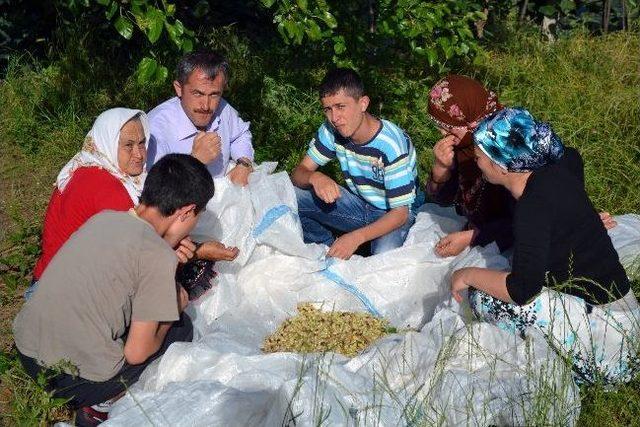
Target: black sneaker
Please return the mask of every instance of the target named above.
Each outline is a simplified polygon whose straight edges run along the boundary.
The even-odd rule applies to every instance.
[[[104,412],[98,411],[89,406],[87,406],[76,409],[75,424],[78,427],[91,427],[96,426],[102,423],[108,419],[108,412]]]

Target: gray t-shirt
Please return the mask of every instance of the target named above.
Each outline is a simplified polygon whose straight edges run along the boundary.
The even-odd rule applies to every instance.
[[[176,321],[179,317],[175,279],[175,272],[178,260],[173,250],[155,231],[151,225],[131,213],[105,211],[94,216],[70,238],[54,257],[42,276],[35,294],[24,306],[14,321],[13,328],[16,345],[20,352],[48,367],[62,361],[69,361],[77,368],[80,377],[94,381],[104,381],[114,377],[124,364],[123,336],[133,320],[146,321]]]

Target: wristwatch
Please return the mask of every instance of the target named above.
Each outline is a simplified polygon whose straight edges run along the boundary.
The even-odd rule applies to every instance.
[[[253,170],[253,163],[247,158],[243,157],[236,160],[236,164],[244,166],[250,169],[251,170]]]

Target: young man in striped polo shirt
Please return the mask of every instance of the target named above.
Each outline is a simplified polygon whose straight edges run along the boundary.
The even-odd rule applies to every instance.
[[[305,242],[323,243],[331,247],[327,255],[347,260],[364,242],[371,241],[371,250],[374,255],[401,246],[415,218],[415,210],[420,202],[415,150],[410,139],[403,130],[389,121],[378,119],[367,112],[369,97],[365,95],[362,81],[355,71],[343,67],[328,72],[319,88],[321,102],[326,119],[310,143],[306,156],[293,172],[291,177],[295,186]],[[334,159],[338,159],[345,181],[346,189],[317,169]],[[333,231],[345,233],[334,240]]]

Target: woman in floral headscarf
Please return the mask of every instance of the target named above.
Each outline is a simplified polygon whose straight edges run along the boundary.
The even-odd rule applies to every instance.
[[[487,182],[475,163],[472,135],[473,131],[483,119],[502,108],[495,93],[487,89],[480,83],[468,77],[457,75],[449,75],[438,82],[430,91],[428,109],[431,117],[444,137],[434,145],[434,164],[426,185],[426,192],[436,203],[446,205],[454,204],[458,213],[466,217],[468,222],[464,230],[447,235],[436,244],[436,253],[441,256],[456,256],[468,246],[483,246],[495,241],[501,251],[510,248],[513,242],[512,223],[514,200],[504,188]],[[566,146],[560,163],[582,181],[584,180],[582,159],[576,150]],[[607,212],[599,214],[606,228],[610,228],[616,225],[615,221]]]
[[[462,292],[468,289],[471,306],[476,316],[503,329],[525,335],[537,329],[545,335],[554,349],[573,362],[575,378],[579,382],[616,383],[631,380],[640,367],[640,358],[637,351],[640,340],[640,308],[604,225],[587,196],[583,183],[559,161],[566,155],[566,148],[548,124],[536,121],[526,109],[502,109],[479,124],[474,133],[476,162],[485,179],[508,190],[515,200],[513,261],[510,272],[471,267],[456,270],[451,279],[451,289],[455,300],[462,301]]]
[[[82,148],[62,169],[58,176],[45,216],[42,239],[42,253],[34,269],[34,283],[40,278],[50,261],[71,235],[93,215],[105,209],[126,211],[138,203],[145,177],[146,148],[149,137],[149,126],[147,116],[143,111],[124,108],[115,108],[106,111],[98,116],[86,137]],[[27,299],[35,289],[34,285],[24,294]]]
[[[428,110],[443,136],[434,146],[435,162],[426,185],[426,193],[437,203],[447,205],[454,204],[458,213],[469,219],[465,230],[447,235],[436,244],[436,252],[441,256],[453,256],[458,254],[468,246],[484,245],[495,241],[503,251],[512,245],[512,236],[510,231],[512,198],[504,188],[487,183],[475,163],[473,149],[472,132],[479,122],[492,113],[502,108],[495,93],[486,89],[478,82],[468,77],[457,75],[449,75],[438,82],[430,91]]]

